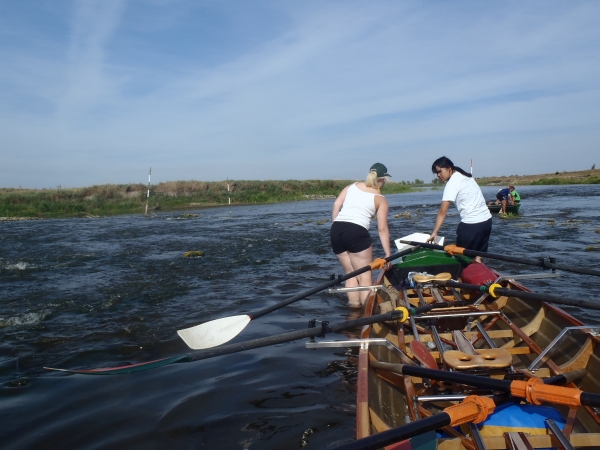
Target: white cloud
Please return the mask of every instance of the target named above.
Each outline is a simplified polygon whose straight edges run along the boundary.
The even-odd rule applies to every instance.
[[[459,162],[476,158],[480,176],[510,171],[512,161],[519,161],[521,173],[537,173],[568,151],[573,157],[564,162],[564,170],[588,169],[588,160],[598,145],[600,57],[598,48],[600,8],[594,2],[542,3],[401,2],[348,2],[256,3],[254,9],[243,2],[219,3],[173,2],[127,3],[115,0],[76,3],[69,31],[42,33],[35,23],[28,24],[34,32],[27,50],[6,47],[0,54],[8,62],[0,77],[0,128],[9,167],[5,185],[43,186],[138,181],[152,164],[158,181],[179,179],[338,178],[360,177],[375,159],[386,163],[397,179],[429,179],[430,161],[444,154]],[[27,25],[28,17],[17,17]]]

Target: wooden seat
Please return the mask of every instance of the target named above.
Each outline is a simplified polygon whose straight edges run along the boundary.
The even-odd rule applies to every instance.
[[[504,435],[508,449],[513,450],[534,450],[525,433],[519,432],[508,432],[503,434]]]
[[[469,370],[482,368],[497,369],[509,367],[512,363],[512,355],[505,349],[476,349],[477,355],[473,355],[457,350],[451,350],[444,352],[443,357],[444,361],[450,368],[458,370]]]

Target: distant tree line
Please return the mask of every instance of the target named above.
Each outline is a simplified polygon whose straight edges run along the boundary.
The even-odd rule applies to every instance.
[[[400,184],[408,186],[424,186],[426,183],[422,180],[417,178],[413,181],[404,181],[397,182]]]

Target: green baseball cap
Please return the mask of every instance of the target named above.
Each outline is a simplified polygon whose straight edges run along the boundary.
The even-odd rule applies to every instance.
[[[387,173],[387,169],[386,166],[380,163],[376,163],[371,166],[370,171],[376,171],[378,179],[379,178],[386,177],[390,177],[392,176]]]

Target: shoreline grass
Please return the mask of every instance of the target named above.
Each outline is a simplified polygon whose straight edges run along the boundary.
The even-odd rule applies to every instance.
[[[565,185],[588,184],[600,184],[600,169],[591,168],[593,169],[573,172],[557,172],[553,174],[533,175],[525,175],[521,176],[517,175],[488,177],[483,177],[477,178],[478,184],[482,186],[487,185],[518,185],[522,186],[531,185]]]
[[[492,177],[484,178],[478,178],[477,181],[480,186],[491,186],[512,184],[521,186],[532,185],[565,185],[588,184],[600,184],[600,177],[592,176],[584,178],[558,178],[560,177],[542,178],[526,182],[510,181],[498,181],[497,178]]]
[[[540,180],[532,181],[529,185],[560,185],[583,184],[600,184],[600,177],[591,176],[582,180],[577,180],[561,178],[541,178]]]
[[[146,206],[147,186],[141,183],[117,185],[113,184],[99,185],[84,188],[28,190],[24,189],[0,189],[0,217],[41,218],[82,217],[144,213]],[[285,180],[249,181],[229,181],[232,205],[275,203],[293,201],[303,201],[311,199],[335,198],[344,187],[353,182],[349,180]],[[227,182],[177,181],[160,183],[150,187],[149,211],[166,210],[177,210],[194,208],[226,206],[228,202]],[[388,182],[381,193],[386,194],[403,193],[414,191],[414,187],[392,182]]]

